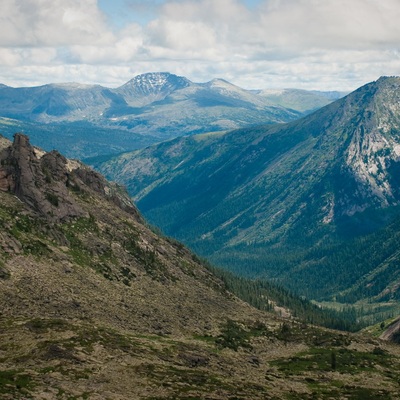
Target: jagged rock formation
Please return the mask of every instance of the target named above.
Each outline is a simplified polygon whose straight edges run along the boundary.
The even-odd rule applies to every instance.
[[[29,140],[27,136],[20,134],[16,134],[13,145],[8,148],[4,149],[0,155],[1,166],[0,171],[0,187],[3,191],[7,191],[14,194],[38,213],[51,219],[62,220],[71,217],[84,216],[83,212],[72,199],[68,192],[67,186],[68,178],[67,163],[66,159],[59,154],[55,152],[44,154],[40,154],[29,144]]]
[[[46,153],[30,145],[28,136],[21,134],[15,134],[13,145],[3,148],[0,154],[0,190],[13,193],[33,210],[39,214],[53,221],[65,221],[72,218],[87,216],[87,212],[80,207],[72,195],[70,190],[79,192],[84,185],[112,200],[119,205],[139,216],[136,210],[131,204],[129,199],[115,196],[116,187],[105,181],[103,177],[76,161],[68,160],[56,151]]]

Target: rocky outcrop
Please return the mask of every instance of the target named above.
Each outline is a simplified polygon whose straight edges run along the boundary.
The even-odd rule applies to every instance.
[[[0,174],[0,186],[1,190],[13,193],[33,211],[52,220],[64,220],[70,217],[82,216],[86,213],[78,206],[70,194],[66,184],[68,180],[68,172],[66,166],[66,159],[57,152],[47,153],[43,155],[39,152],[31,145],[27,136],[22,134],[16,134],[12,145],[8,148],[4,149],[0,156],[1,163]]]
[[[109,182],[99,174],[90,168],[81,164],[78,169],[77,167],[73,172],[75,179],[78,179],[94,191],[107,198],[120,208],[134,215],[139,220],[143,222],[143,220],[124,188],[114,183]]]
[[[79,162],[69,160],[56,151],[46,153],[36,148],[30,144],[28,136],[20,133],[14,135],[14,142],[8,146],[4,146],[0,152],[0,190],[13,193],[34,212],[52,221],[63,221],[82,216],[87,216],[87,212],[83,210],[76,200],[76,195],[86,195],[92,190],[103,195],[105,199],[113,202],[121,208],[135,215],[140,219],[139,214],[127,195],[117,186],[107,182],[103,177]]]
[[[399,317],[389,325],[385,331],[384,331],[380,337],[380,339],[397,343],[400,343],[400,317]]]

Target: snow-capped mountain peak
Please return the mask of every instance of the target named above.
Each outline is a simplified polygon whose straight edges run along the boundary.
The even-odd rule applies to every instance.
[[[153,72],[136,76],[125,84],[118,88],[116,91],[124,95],[130,105],[138,106],[138,105],[142,106],[153,102],[162,100],[175,91],[191,85],[191,83],[188,79],[166,72]]]
[[[147,94],[164,92],[166,91],[171,92],[189,86],[191,82],[187,79],[167,72],[155,72],[151,73],[148,73],[136,76],[118,89],[129,89],[134,91],[138,93]]]

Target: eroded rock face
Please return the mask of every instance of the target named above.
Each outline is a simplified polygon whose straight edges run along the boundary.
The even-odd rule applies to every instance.
[[[62,221],[81,216],[87,216],[87,212],[83,210],[75,199],[77,194],[83,195],[88,191],[92,190],[103,195],[105,199],[113,201],[118,206],[140,218],[139,214],[126,194],[118,191],[117,187],[109,183],[100,175],[78,162],[72,162],[56,151],[45,153],[38,150],[30,144],[28,136],[19,133],[14,135],[14,142],[0,151],[0,190],[13,193],[33,211],[53,221]]]
[[[4,191],[8,191],[9,189],[9,185],[8,176],[6,171],[2,169],[0,169],[0,190]]]
[[[14,193],[18,198],[29,206],[32,210],[53,220],[61,220],[71,217],[82,216],[84,213],[71,196],[66,185],[68,177],[68,172],[66,168],[66,159],[57,152],[48,153],[41,157],[37,156],[34,147],[30,144],[29,139],[26,135],[20,134],[16,134],[12,145],[1,153],[0,184],[0,189]]]
[[[80,180],[82,183],[111,201],[120,208],[134,215],[138,220],[143,221],[137,209],[132,202],[126,191],[117,185],[106,181],[104,177],[93,170],[83,165],[79,166],[81,167],[75,169],[73,172],[75,179]]]

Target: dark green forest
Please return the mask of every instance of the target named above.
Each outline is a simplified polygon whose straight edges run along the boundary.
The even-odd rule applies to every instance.
[[[324,241],[324,237],[315,245],[307,247],[306,236],[301,244],[301,231],[298,235],[300,243],[298,247],[284,245],[280,246],[250,245],[230,249],[228,254],[212,256],[211,261],[217,265],[228,266],[231,270],[240,275],[255,278],[266,278],[302,296],[321,301],[336,301],[340,303],[355,303],[361,300],[367,300],[373,302],[395,302],[400,300],[400,288],[394,283],[400,280],[400,216],[396,216],[389,225],[373,233],[358,236],[351,238],[338,237],[334,240]]]
[[[378,323],[385,325],[384,320],[394,317],[394,312],[392,308],[388,307],[355,307],[348,304],[336,309],[324,307],[313,303],[303,297],[297,295],[284,287],[276,285],[263,279],[251,279],[238,276],[226,270],[213,267],[208,263],[203,261],[209,270],[210,270],[224,282],[227,289],[243,300],[261,310],[278,312],[273,308],[276,306],[288,310],[292,317],[299,321],[334,329],[355,332],[365,327]]]
[[[358,309],[354,307],[345,305],[341,309],[337,310],[329,308],[323,308],[281,286],[276,285],[264,279],[251,279],[236,275],[224,269],[214,267],[205,260],[201,260],[202,264],[225,283],[226,289],[233,293],[243,300],[262,311],[278,312],[273,308],[280,307],[288,310],[292,317],[300,321],[335,329],[354,332],[379,321],[394,316],[390,313],[382,313],[373,315],[371,318],[364,318],[369,313],[364,309]]]

